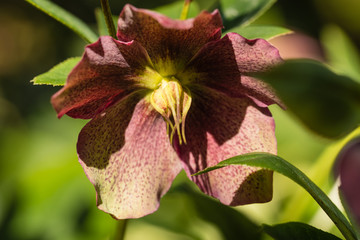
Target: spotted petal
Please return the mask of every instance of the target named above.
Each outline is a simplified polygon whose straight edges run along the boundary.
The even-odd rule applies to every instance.
[[[97,194],[97,204],[99,208],[118,219],[137,218],[152,213],[158,208],[160,199],[168,190],[174,178],[181,169],[181,164],[166,135],[166,124],[158,113],[144,100],[139,100],[139,96],[132,95],[109,107],[106,111],[89,122],[82,130],[79,136],[77,147],[80,161],[90,181],[94,184]]]
[[[191,175],[207,167],[215,165],[219,162],[228,158],[238,155],[253,152],[263,152],[276,153],[276,141],[274,131],[274,122],[268,109],[260,107],[253,101],[249,98],[232,98],[223,93],[207,88],[192,88],[193,104],[188,115],[186,129],[187,145],[176,145],[177,151],[184,165],[184,168],[188,175],[200,188],[204,192],[219,199],[222,203],[230,205],[237,205],[258,202],[265,202],[271,200],[272,196],[272,172],[264,169],[244,166],[231,166],[207,173],[202,175],[191,177]]]
[[[120,15],[118,23],[118,31],[117,35],[120,40],[126,41],[137,40],[148,51],[149,55],[153,62],[157,71],[164,76],[174,75],[178,70],[183,68],[186,64],[204,44],[210,41],[221,38],[221,28],[223,27],[221,17],[217,9],[212,13],[204,12],[200,13],[196,18],[182,21],[180,20],[173,20],[165,16],[155,12],[144,9],[138,9],[128,4],[124,8]]]
[[[149,58],[144,48],[140,46],[137,42],[121,42],[105,36],[100,38],[97,42],[87,46],[82,59],[69,75],[66,83],[64,87],[52,97],[52,103],[59,117],[66,114],[76,118],[91,118],[103,110],[119,98],[136,88],[136,76],[149,64]]]
[[[179,78],[188,79],[188,81],[198,84],[203,84],[211,88],[219,90],[231,96],[235,97],[247,95],[265,106],[275,103],[282,105],[281,101],[279,100],[269,86],[263,82],[249,76],[253,73],[262,72],[267,70],[282,61],[279,54],[278,50],[272,46],[266,41],[262,39],[248,40],[235,33],[229,33],[220,40],[214,41],[207,44],[203,47],[193,59],[184,72],[179,74]]]

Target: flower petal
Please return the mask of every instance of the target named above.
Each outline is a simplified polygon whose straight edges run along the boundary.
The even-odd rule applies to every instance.
[[[126,41],[135,40],[141,43],[148,52],[157,71],[164,76],[174,75],[178,70],[183,68],[186,64],[204,44],[210,41],[220,39],[221,35],[222,22],[220,14],[216,9],[213,13],[204,12],[200,13],[196,18],[185,20],[173,20],[165,16],[155,12],[144,9],[139,9],[127,4],[121,13],[118,23],[118,31],[117,35],[120,40]]]
[[[100,209],[110,214],[117,219],[137,218],[153,212],[158,208],[160,198],[166,193],[175,177],[182,168],[177,156],[170,144],[166,131],[166,124],[158,113],[144,99],[138,102],[139,98],[133,94],[112,105],[102,114],[97,116],[84,127],[80,133],[77,146],[79,159],[90,181],[94,184],[97,194],[97,204]]]
[[[145,49],[135,42],[130,42],[126,43],[115,40],[110,37],[105,36],[100,38],[98,41],[86,47],[85,52],[81,61],[72,71],[69,75],[65,86],[52,97],[52,103],[59,117],[67,114],[75,118],[91,118],[115,101],[120,98],[135,87],[135,81],[137,74],[143,70],[149,63],[149,58]]]
[[[237,97],[246,95],[261,102],[265,106],[275,103],[282,105],[281,101],[277,98],[272,89],[265,83],[249,76],[249,74],[265,71],[282,61],[278,51],[275,47],[271,46],[267,41],[262,39],[248,40],[235,33],[229,33],[219,40],[210,42],[203,47],[192,60],[184,72],[179,75],[179,79],[186,79],[187,82],[200,83],[212,88],[219,90],[233,97]]]
[[[360,181],[360,174],[359,176],[360,168],[360,138],[357,137],[345,145],[345,146],[340,153],[337,158],[338,164],[338,170],[340,174],[341,185],[340,187],[343,196],[348,206],[351,211],[352,216],[360,228],[360,194],[358,185]]]
[[[265,202],[271,200],[272,196],[272,171],[262,169],[253,167],[241,166],[231,166],[200,175],[191,177],[191,175],[210,166],[216,165],[218,162],[237,155],[253,152],[265,152],[276,153],[276,141],[274,131],[274,122],[268,109],[259,107],[250,98],[232,98],[220,92],[211,89],[201,88],[192,88],[193,100],[193,104],[190,109],[186,124],[186,131],[187,145],[176,145],[177,151],[184,165],[184,168],[188,175],[200,188],[206,194],[216,197],[223,203],[229,205],[239,205],[258,202]]]

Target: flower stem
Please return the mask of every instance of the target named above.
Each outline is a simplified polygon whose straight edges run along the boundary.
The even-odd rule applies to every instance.
[[[123,219],[125,220],[118,220],[117,226],[114,238],[114,240],[123,240],[125,235],[127,223],[127,219]]]
[[[184,20],[187,19],[189,10],[190,4],[192,0],[185,0],[183,8],[180,16],[180,20]]]
[[[100,0],[101,2],[102,9],[105,19],[109,35],[115,39],[116,39],[116,32],[112,16],[111,11],[108,0]]]

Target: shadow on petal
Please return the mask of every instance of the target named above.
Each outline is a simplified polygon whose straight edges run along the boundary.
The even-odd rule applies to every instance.
[[[79,158],[83,160],[87,167],[93,167],[97,169],[103,169],[107,167],[111,155],[121,149],[125,143],[125,131],[132,117],[136,105],[140,98],[140,96],[132,95],[126,98],[121,100],[110,107],[90,121],[80,132],[77,145]]]
[[[194,102],[190,110],[186,126],[186,137],[189,142],[185,145],[174,144],[180,157],[183,162],[184,168],[188,175],[200,188],[204,192],[209,195],[219,198],[221,202],[230,205],[234,205],[245,204],[255,202],[263,202],[271,200],[272,196],[272,172],[263,170],[258,168],[243,166],[232,166],[197,176],[190,176],[193,174],[207,167],[215,165],[221,161],[234,156],[255,151],[276,153],[276,141],[274,131],[274,122],[268,109],[257,106],[250,98],[232,98],[225,94],[208,88],[192,88]]]
[[[249,204],[256,202],[256,203],[267,202],[272,200],[272,184],[273,172],[268,170],[259,170],[249,175],[238,190],[237,190],[235,194],[234,199],[229,205],[233,206]]]

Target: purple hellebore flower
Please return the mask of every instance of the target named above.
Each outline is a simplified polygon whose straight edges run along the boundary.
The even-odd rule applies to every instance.
[[[340,175],[341,184],[340,189],[344,197],[344,200],[348,206],[347,206],[351,212],[353,218],[359,229],[360,227],[360,194],[359,187],[360,177],[359,173],[360,169],[360,137],[357,137],[345,145],[345,146],[340,153],[337,158],[337,164],[336,173]]]
[[[102,37],[96,42],[87,46],[82,59],[69,75],[65,86],[51,98],[59,118],[65,114],[75,118],[92,119],[80,132],[77,145],[79,161],[96,190],[98,207],[118,219],[138,218],[156,211],[161,197],[167,192],[175,176],[183,169],[191,180],[195,182],[204,193],[219,199],[223,203],[231,206],[270,201],[272,197],[272,171],[246,166],[232,166],[198,176],[190,175],[230,157],[254,151],[276,153],[276,143],[273,120],[267,106],[279,102],[269,87],[248,74],[265,71],[281,61],[278,51],[263,39],[248,40],[235,33],[230,33],[221,38],[222,21],[218,11],[200,13],[195,19],[173,20],[155,12],[126,5],[119,16],[117,40],[107,36]]]

